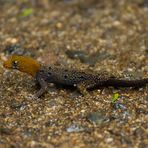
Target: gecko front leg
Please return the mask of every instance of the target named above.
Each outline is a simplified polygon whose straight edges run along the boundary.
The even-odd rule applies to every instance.
[[[44,79],[39,73],[36,77],[36,79],[39,85],[40,85],[40,89],[35,95],[36,98],[38,98],[42,96],[47,90],[47,83]]]

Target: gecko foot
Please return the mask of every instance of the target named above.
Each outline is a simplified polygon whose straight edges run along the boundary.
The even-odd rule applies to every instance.
[[[81,95],[85,96],[89,94],[86,87],[84,83],[79,84],[77,85],[77,89],[78,89]]]

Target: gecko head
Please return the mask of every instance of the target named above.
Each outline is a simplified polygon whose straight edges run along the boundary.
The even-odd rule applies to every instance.
[[[39,71],[40,67],[40,66],[39,62],[38,62],[32,58],[31,57],[23,56],[13,55],[9,58],[8,59],[8,60],[4,62],[3,66],[8,69],[16,69],[22,72],[24,72],[33,76],[35,76],[38,71]]]

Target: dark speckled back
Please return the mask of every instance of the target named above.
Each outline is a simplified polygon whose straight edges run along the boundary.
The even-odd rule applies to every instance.
[[[118,79],[105,73],[96,74],[82,71],[71,69],[65,69],[60,67],[52,66],[50,67],[42,67],[38,73],[37,74],[38,81],[40,79],[42,79],[47,82],[51,83],[60,84],[64,85],[75,86],[79,87],[83,85],[87,89],[91,89],[104,86],[106,87],[107,86],[126,87],[138,87],[143,86],[147,84],[147,79],[137,80],[126,80]]]
[[[89,73],[83,72],[85,71],[81,71],[70,69],[66,69],[59,67],[53,66],[49,66],[51,67],[42,67],[42,70],[41,68],[40,73],[47,82],[59,84],[70,85],[75,85],[80,83],[81,82],[89,81],[93,83],[97,83],[98,81],[102,79],[102,76],[98,74]]]

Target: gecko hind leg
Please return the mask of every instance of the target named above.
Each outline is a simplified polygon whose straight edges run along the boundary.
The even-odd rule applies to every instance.
[[[77,88],[82,95],[84,96],[89,94],[88,91],[88,89],[94,87],[95,85],[95,83],[88,81],[84,81],[82,82],[81,82],[77,84]]]

